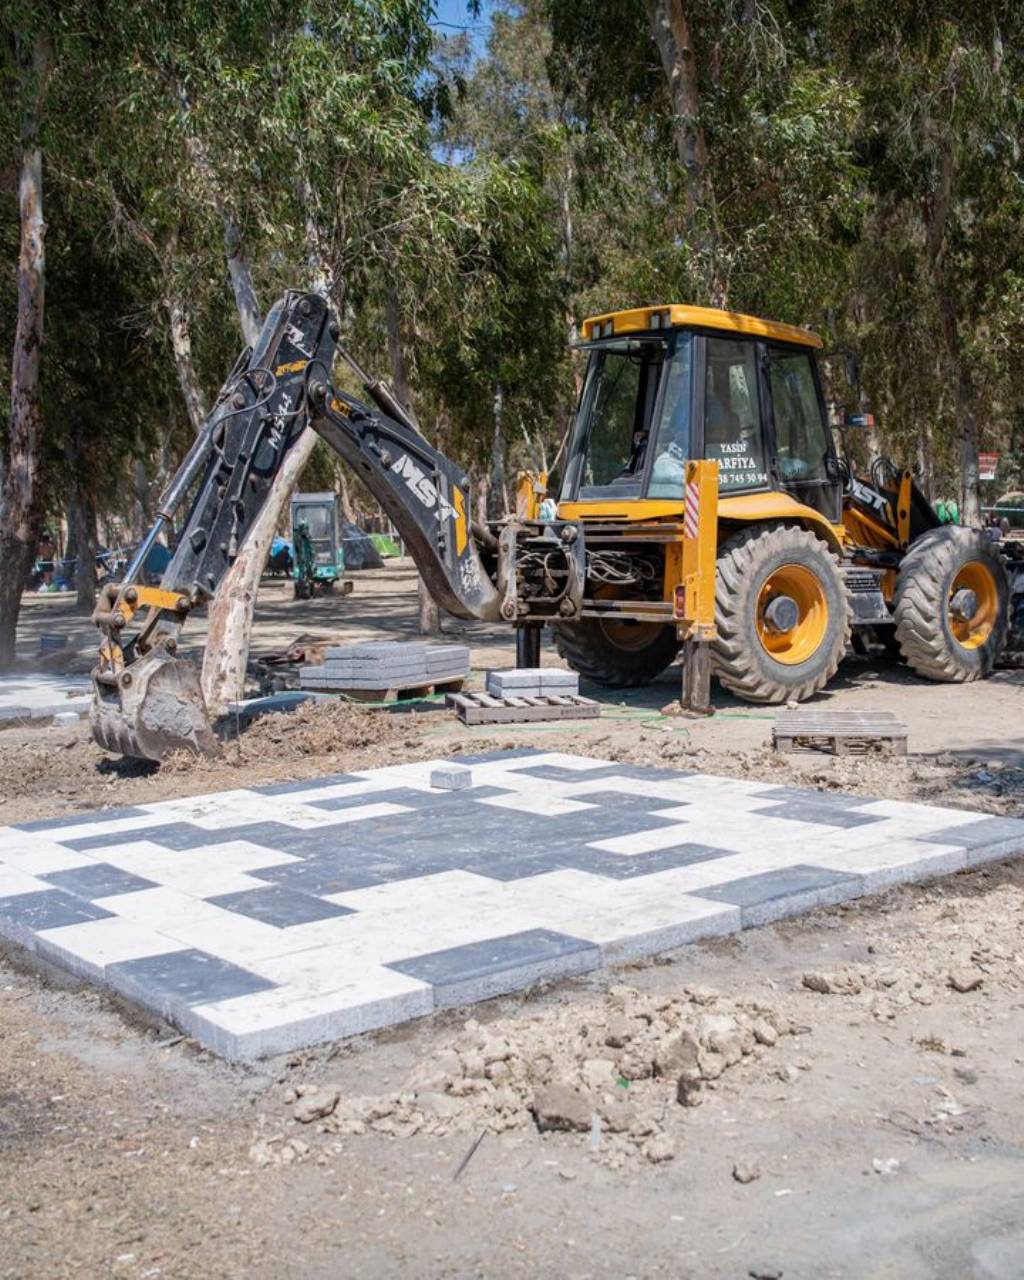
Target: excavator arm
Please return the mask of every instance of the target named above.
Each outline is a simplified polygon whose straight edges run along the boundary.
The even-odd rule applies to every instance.
[[[179,633],[191,610],[209,602],[261,511],[284,457],[309,425],[357,472],[393,521],[435,600],[453,616],[469,619],[517,621],[528,609],[518,597],[517,551],[548,564],[553,550],[565,565],[554,592],[534,601],[543,615],[577,610],[585,575],[583,546],[573,526],[527,528],[513,520],[497,533],[472,520],[469,482],[464,470],[431,446],[385,384],[370,378],[338,344],[338,327],[324,298],[291,291],[269,312],[256,345],[242,354],[206,422],[159,503],[156,517],[120,583],[105,586],[93,619],[102,634],[99,661],[94,671],[93,734],[99,744],[121,754],[159,760],[176,748],[212,754],[217,748],[194,666],[176,656]],[[173,533],[174,552],[157,588],[144,582],[148,554],[163,532]],[[348,361],[371,404],[331,384],[336,354]],[[142,625],[130,628],[139,613]]]

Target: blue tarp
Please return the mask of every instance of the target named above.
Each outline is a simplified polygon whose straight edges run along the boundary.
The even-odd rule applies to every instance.
[[[163,574],[171,560],[171,551],[163,544],[157,541],[151,549],[146,558],[144,565],[144,572],[148,575],[159,577]]]

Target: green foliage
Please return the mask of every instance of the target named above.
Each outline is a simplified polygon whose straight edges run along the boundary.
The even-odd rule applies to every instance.
[[[425,431],[481,472],[491,467],[494,397],[500,388],[511,466],[551,460],[572,409],[579,369],[568,349],[583,315],[661,300],[707,301],[707,253],[732,307],[812,326],[859,358],[860,384],[846,385],[840,361],[830,365],[830,393],[849,404],[859,397],[878,414],[882,448],[901,461],[925,461],[937,491],[956,492],[961,464],[958,439],[965,404],[977,420],[981,445],[1024,458],[1024,250],[1019,229],[1024,222],[1024,9],[1008,2],[927,5],[857,0],[695,0],[687,4],[707,158],[707,189],[695,236],[686,216],[690,177],[676,158],[673,109],[646,4],[630,0],[495,0],[487,48],[477,57],[463,37],[434,41],[429,0],[180,0],[122,6],[67,0],[50,6],[0,3],[7,38],[0,46],[0,141],[7,175],[16,173],[20,119],[11,33],[45,25],[55,53],[43,120],[49,292],[43,369],[48,489],[55,514],[76,482],[92,490],[104,516],[138,522],[137,470],[158,486],[191,438],[169,342],[172,303],[188,317],[198,380],[209,398],[232,363],[241,339],[225,264],[225,227],[232,224],[263,303],[289,285],[329,288],[347,339],[372,368],[389,370],[389,318]],[[12,265],[17,252],[17,192],[0,185],[0,255]],[[0,338],[11,345],[15,313],[13,270],[0,276]],[[8,369],[0,369],[0,434],[6,410]],[[332,469],[318,456],[309,473],[328,483]]]

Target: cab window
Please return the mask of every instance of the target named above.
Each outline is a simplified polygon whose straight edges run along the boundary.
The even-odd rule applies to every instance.
[[[651,498],[682,498],[686,461],[691,455],[691,406],[693,337],[689,332],[677,333],[671,356],[666,363],[663,378],[664,387],[658,419],[648,493]]]
[[[775,436],[779,473],[783,482],[828,482],[827,460],[830,449],[830,437],[823,419],[811,356],[782,349],[769,348],[769,381],[772,399]]]
[[[719,462],[719,490],[722,494],[768,486],[758,390],[756,345],[752,342],[708,337],[706,344],[706,364],[704,406],[704,457]]]
[[[596,498],[609,494],[638,493],[647,458],[650,424],[664,358],[664,343],[630,341],[593,353],[589,367],[579,430],[585,437],[578,495],[580,499]]]

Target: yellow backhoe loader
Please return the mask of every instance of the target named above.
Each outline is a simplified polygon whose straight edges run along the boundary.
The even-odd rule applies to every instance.
[[[464,469],[431,447],[387,386],[367,375],[338,341],[338,326],[323,298],[291,291],[270,311],[255,347],[243,352],[214,409],[159,505],[159,514],[121,583],[108,587],[94,618],[104,637],[94,681],[93,735],[108,750],[157,759],[174,749],[213,750],[216,746],[193,667],[176,657],[177,638],[190,610],[210,599],[251,526],[285,454],[308,424],[355,470],[395,524],[437,603],[456,616],[514,625],[520,665],[537,664],[541,629],[548,624],[568,665],[599,684],[623,686],[648,682],[674,661],[684,640],[706,640],[719,683],[746,700],[770,703],[809,698],[831,680],[853,636],[871,631],[889,640],[921,676],[944,681],[969,681],[989,673],[1007,642],[1012,580],[1003,553],[982,531],[942,524],[908,473],[881,466],[871,478],[854,477],[836,454],[816,360],[820,340],[804,329],[713,309],[676,305],[621,311],[588,319],[581,328],[588,366],[557,496],[529,484],[515,516],[497,523],[475,519]],[[175,550],[158,589],[140,582],[144,557],[164,532]],[[339,357],[354,369],[367,400],[332,387],[332,368]]]

